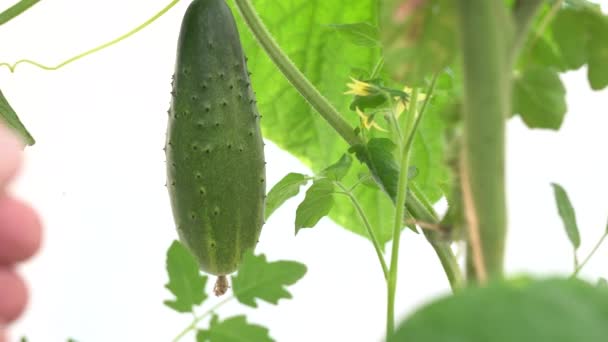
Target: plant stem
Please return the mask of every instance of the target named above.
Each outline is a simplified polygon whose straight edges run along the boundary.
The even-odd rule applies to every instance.
[[[358,136],[354,134],[354,130],[340,115],[337,111],[314,87],[289,59],[273,39],[261,20],[249,0],[234,0],[243,18],[255,37],[260,43],[264,42],[262,46],[271,59],[283,74],[310,103],[316,103],[315,109],[350,146],[363,145],[363,140]],[[431,234],[425,234],[439,258],[444,268],[448,267],[445,271],[453,288],[459,282],[454,280],[462,278],[461,272],[456,261],[456,257],[447,244],[434,241],[435,236]],[[408,209],[414,217],[434,223],[439,223],[438,219],[430,221],[423,205],[416,201],[416,197],[412,197],[413,201],[407,202]],[[391,198],[394,202],[396,198]]]
[[[418,88],[413,88],[411,95],[405,134],[408,134],[407,142],[401,146],[400,153],[400,168],[397,192],[394,222],[393,229],[391,258],[389,276],[387,284],[387,340],[394,333],[394,306],[398,273],[399,248],[400,244],[400,236],[403,225],[403,220],[406,201],[409,177],[408,176],[409,163],[411,147],[415,133],[415,128],[421,116],[417,112],[417,106]]]
[[[242,17],[253,34],[270,58],[289,81],[318,113],[347,141],[349,145],[358,145],[364,142],[355,134],[354,130],[326,98],[322,96],[306,77],[293,63],[277,44],[263,23],[249,0],[235,0],[235,3],[240,12]]]
[[[388,275],[389,273],[380,244],[377,239],[370,223],[368,219],[358,201],[354,196],[350,190],[345,187],[339,182],[334,183],[344,191],[339,193],[347,196],[351,201],[357,212],[359,216],[363,222],[371,241],[373,245],[382,269],[385,279],[388,279]]]
[[[22,0],[10,7],[1,13],[0,14],[0,26],[8,22],[27,10],[41,0]]]
[[[591,258],[597,251],[604,241],[608,236],[608,231],[604,233],[600,239],[593,248],[589,255],[583,260],[583,262],[578,264],[575,269],[571,277],[572,278],[576,277]]]
[[[502,0],[459,0],[458,4],[463,52],[464,72],[464,129],[461,175],[466,217],[469,229],[469,241],[476,272],[468,272],[483,283],[490,277],[502,277],[506,232],[505,159],[505,122],[510,109],[510,61],[508,55],[511,25],[506,8]]]
[[[204,319],[216,311],[221,307],[236,297],[231,296],[218,303],[199,316],[195,316],[193,320],[190,325],[183,329],[172,341],[176,342],[183,338],[187,334],[191,331],[195,330],[197,328],[197,324]]]
[[[454,293],[465,286],[465,279],[455,256],[450,247],[451,242],[443,240],[438,232],[433,231],[426,229],[422,229],[424,235],[435,251],[438,257],[452,289]],[[422,221],[428,223],[437,224],[441,221],[430,203],[417,187],[415,182],[412,182],[409,187],[408,197],[406,201],[406,206],[413,216]]]
[[[151,24],[167,12],[179,2],[179,0],[172,0],[172,1],[152,17],[147,20],[146,21],[130,31],[108,42],[94,48],[81,53],[58,64],[54,66],[50,66],[44,65],[32,60],[24,59],[18,61],[13,64],[5,63],[0,63],[0,67],[4,66],[9,68],[10,72],[14,72],[16,67],[20,64],[25,63],[30,64],[42,69],[51,71],[59,69],[80,59],[100,51],[118,43],[132,36]]]

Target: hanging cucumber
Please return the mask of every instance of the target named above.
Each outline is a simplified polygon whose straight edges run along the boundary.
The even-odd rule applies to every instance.
[[[265,166],[262,137],[259,124],[260,116],[256,108],[256,101],[253,93],[239,36],[233,15],[224,0],[194,0],[189,6],[183,19],[179,38],[166,145],[168,187],[175,222],[180,240],[197,258],[203,271],[218,276],[215,291],[218,296],[225,293],[228,287],[226,275],[236,271],[245,251],[254,249],[262,228],[265,192]]]

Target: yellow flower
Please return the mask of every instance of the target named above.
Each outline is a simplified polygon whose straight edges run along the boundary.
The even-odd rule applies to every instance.
[[[369,83],[363,82],[351,77],[352,82],[354,83],[348,83],[349,90],[343,94],[348,94],[362,96],[367,96],[371,94],[370,91],[372,87]]]
[[[395,101],[397,101],[396,109],[395,110],[397,118],[399,118],[402,113],[408,109],[408,102],[398,97],[394,97]],[[417,102],[425,101],[426,97],[426,94],[420,93],[419,92],[417,98]],[[411,96],[412,90],[412,88],[406,86],[403,90],[406,93]]]
[[[383,132],[387,132],[387,130],[380,127],[372,118],[370,121],[370,117],[364,113],[363,113],[357,106],[356,111],[359,117],[361,118],[363,125],[366,129],[375,128]]]

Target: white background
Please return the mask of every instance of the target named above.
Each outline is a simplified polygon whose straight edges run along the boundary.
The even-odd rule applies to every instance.
[[[183,1],[165,16],[132,39],[58,71],[48,73],[27,65],[20,66],[15,74],[0,69],[0,86],[39,142],[27,151],[26,166],[13,191],[39,209],[45,224],[44,248],[36,258],[21,267],[31,287],[31,301],[25,316],[12,328],[14,338],[25,334],[34,342],[64,341],[70,336],[82,341],[168,341],[190,323],[191,316],[175,314],[161,304],[166,297],[165,250],[176,236],[164,183],[164,137],[176,43],[181,17],[189,1]],[[508,182],[510,232],[508,242],[507,268],[510,274],[529,272],[544,275],[568,275],[572,268],[571,250],[556,211],[549,182],[559,182],[567,189],[576,208],[582,237],[581,253],[584,257],[603,231],[608,215],[608,146],[606,102],[608,92],[591,92],[586,82],[584,71],[567,74],[569,113],[560,132],[527,130],[517,118],[508,123]],[[262,304],[256,311],[233,303],[220,311],[221,317],[245,312],[250,320],[269,326],[272,336],[279,341],[376,341],[382,338],[385,321],[385,288],[375,255],[369,242],[324,220],[316,229],[302,231],[296,239],[292,234],[296,199],[279,210],[265,226],[258,249],[272,260],[289,259],[306,263],[309,270],[305,278],[291,289],[295,299],[281,301],[279,306]],[[168,0],[136,0],[77,1],[45,1],[0,30],[0,61],[13,61],[26,57],[51,65],[127,31],[163,7]],[[404,317],[416,307],[448,291],[448,284],[432,250],[421,237],[407,232],[403,236],[397,304],[398,317]],[[308,171],[292,157],[267,143],[268,179],[271,186],[289,171]],[[594,282],[598,276],[608,277],[608,245],[605,245],[581,274]],[[0,9],[15,1],[0,0]]]

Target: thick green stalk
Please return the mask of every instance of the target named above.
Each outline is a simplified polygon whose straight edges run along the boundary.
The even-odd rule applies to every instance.
[[[464,137],[462,155],[462,183],[465,214],[469,229],[469,240],[475,272],[471,272],[482,284],[489,278],[502,276],[506,233],[505,158],[505,122],[510,109],[510,79],[509,75],[510,63],[509,53],[512,24],[508,16],[507,10],[502,0],[458,0],[463,55],[464,85]]]
[[[289,59],[274,40],[255,11],[249,0],[234,0],[239,11],[250,30],[274,63],[284,75],[294,86],[345,141],[351,146],[363,144],[362,138],[354,134],[354,129],[341,117],[339,113],[316,89]],[[456,259],[448,244],[436,241],[434,234],[424,234],[435,250],[447,274],[453,289],[461,283],[457,280],[462,278]],[[423,204],[416,202],[415,195],[412,201],[408,201],[407,208],[415,218],[422,220],[429,219],[428,211]],[[434,220],[425,220],[431,223],[439,223],[438,218]]]

